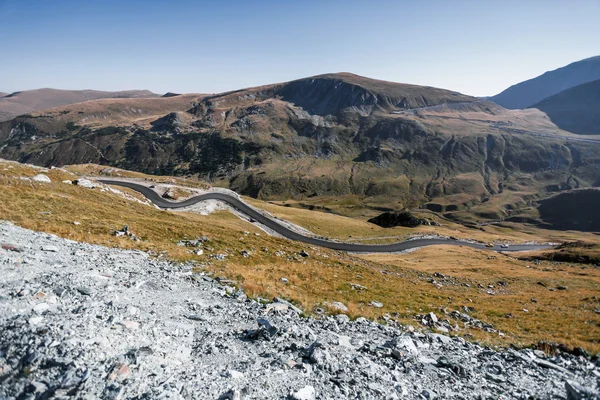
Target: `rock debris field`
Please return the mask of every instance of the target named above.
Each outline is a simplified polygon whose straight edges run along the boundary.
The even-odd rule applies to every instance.
[[[116,399],[344,399],[511,399],[599,399],[600,363],[598,358],[562,353],[548,357],[538,351],[526,350],[498,352],[460,339],[432,333],[414,331],[390,321],[385,326],[362,318],[352,321],[344,314],[317,319],[301,316],[297,308],[281,299],[267,303],[249,299],[242,291],[218,282],[206,274],[193,272],[190,265],[161,261],[139,251],[127,251],[80,243],[20,228],[8,223],[0,224],[0,399],[93,398]]]

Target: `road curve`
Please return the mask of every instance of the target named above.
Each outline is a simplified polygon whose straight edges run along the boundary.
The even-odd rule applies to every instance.
[[[382,253],[397,252],[415,248],[433,245],[454,245],[465,246],[478,249],[485,249],[497,251],[521,251],[536,250],[553,248],[549,245],[528,244],[512,245],[508,248],[503,248],[499,245],[488,247],[479,243],[474,243],[457,240],[439,238],[410,240],[391,244],[373,245],[335,242],[306,236],[289,229],[257,211],[239,199],[225,193],[214,192],[196,196],[183,201],[177,202],[168,201],[160,196],[152,189],[143,185],[131,182],[101,179],[96,180],[105,184],[125,187],[136,191],[142,194],[155,205],[164,209],[174,209],[187,207],[202,201],[211,199],[224,201],[245,214],[283,236],[289,239],[327,248],[351,252]]]

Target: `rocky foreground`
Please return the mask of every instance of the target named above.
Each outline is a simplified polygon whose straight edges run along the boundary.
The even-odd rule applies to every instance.
[[[538,351],[528,350],[497,352],[463,340],[433,333],[414,332],[391,321],[387,326],[361,319],[351,322],[346,315],[317,319],[300,317],[298,309],[282,300],[265,304],[247,298],[243,292],[218,282],[207,275],[193,272],[191,266],[156,260],[141,252],[118,250],[61,239],[55,236],[26,230],[7,223],[0,224],[0,398],[38,399],[71,396],[79,398],[318,399],[398,399],[472,399],[547,398],[600,399],[600,359],[564,353],[549,357]]]

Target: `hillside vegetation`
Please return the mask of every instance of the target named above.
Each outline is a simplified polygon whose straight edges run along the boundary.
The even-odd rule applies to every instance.
[[[329,199],[355,203],[357,212],[364,210],[392,211],[421,207],[446,213],[448,217],[472,222],[507,219],[535,200],[557,191],[595,186],[600,172],[600,143],[572,140],[573,135],[558,128],[539,110],[507,110],[492,103],[442,89],[379,81],[346,73],[317,76],[284,83],[212,95],[184,95],[154,99],[105,99],[41,111],[0,124],[0,157],[46,166],[88,163],[104,164],[152,174],[194,176],[262,200],[292,200],[320,207]]]
[[[3,218],[24,227],[55,234],[78,241],[149,251],[157,257],[195,261],[197,269],[206,271],[222,280],[227,278],[253,296],[289,298],[309,313],[316,313],[327,302],[341,301],[348,307],[350,316],[384,317],[419,326],[420,316],[432,311],[455,327],[451,333],[491,344],[532,345],[541,340],[582,347],[593,352],[600,352],[600,330],[594,310],[598,308],[597,295],[600,285],[599,269],[573,263],[565,264],[543,261],[536,264],[495,253],[459,247],[437,246],[417,250],[408,254],[370,255],[356,256],[271,237],[253,225],[225,211],[205,216],[188,212],[161,211],[134,198],[100,187],[92,190],[60,181],[78,176],[62,169],[43,170],[10,162],[0,162],[0,212]],[[457,309],[493,327],[490,331],[476,326],[466,327],[446,313]],[[178,245],[179,240],[207,237],[201,247],[203,254],[196,254],[196,249]],[[141,240],[111,234],[125,225]],[[41,183],[24,179],[42,173],[50,177],[52,183]],[[344,226],[346,218],[328,215],[330,226]],[[319,223],[322,214],[313,212],[312,222]],[[370,305],[374,301],[382,303],[381,308]],[[308,251],[308,257],[300,256],[301,250]],[[560,286],[569,289],[551,291]],[[447,232],[452,227],[441,226]],[[311,222],[307,214],[302,217]]]

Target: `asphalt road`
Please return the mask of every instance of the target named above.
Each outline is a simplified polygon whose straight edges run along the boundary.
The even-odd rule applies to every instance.
[[[136,183],[122,181],[99,179],[98,181],[105,184],[126,187],[141,193],[154,204],[163,209],[174,209],[187,207],[202,201],[211,199],[224,201],[256,221],[264,225],[288,239],[322,247],[350,252],[381,253],[397,252],[415,248],[433,245],[453,245],[464,246],[479,249],[485,249],[497,251],[519,251],[536,250],[553,248],[549,245],[528,244],[516,245],[511,245],[507,248],[503,248],[499,245],[488,247],[479,243],[473,243],[457,240],[437,238],[429,239],[418,239],[390,244],[373,245],[334,242],[302,235],[283,226],[262,214],[238,199],[225,193],[214,192],[196,196],[180,202],[173,202],[163,198],[150,188]]]

